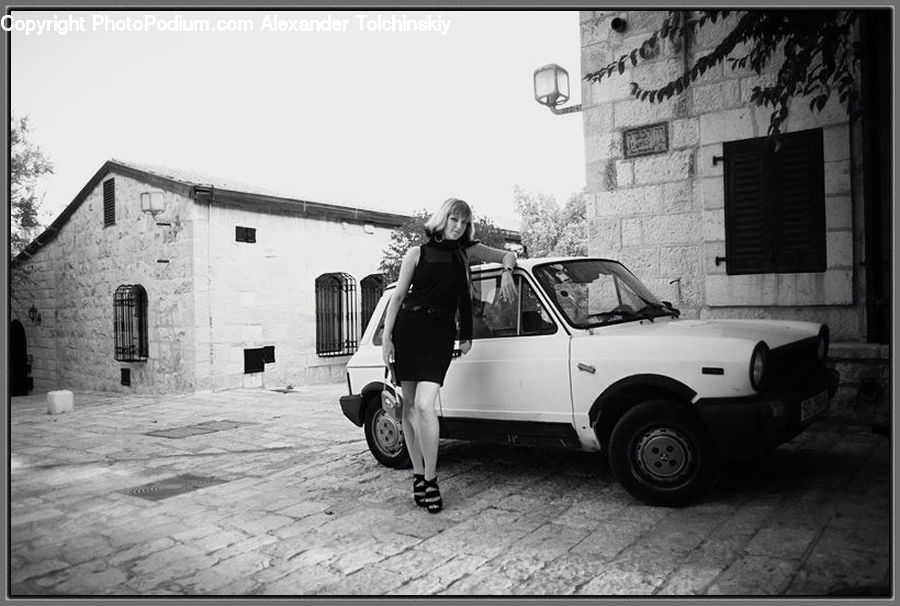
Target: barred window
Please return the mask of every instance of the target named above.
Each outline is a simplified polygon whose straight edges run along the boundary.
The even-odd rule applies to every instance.
[[[118,361],[133,362],[145,361],[148,357],[147,300],[146,290],[140,285],[121,285],[115,291],[114,300],[115,359]]]
[[[316,301],[316,344],[317,354],[322,357],[349,355],[355,352],[358,346],[356,326],[356,283],[353,277],[345,273],[331,273],[319,276],[315,281]]]
[[[109,179],[103,183],[103,202],[104,226],[112,225],[115,224],[115,184],[114,179]]]
[[[368,323],[383,292],[385,283],[384,278],[381,274],[372,274],[364,278],[360,281],[361,293],[361,329],[364,330]]]

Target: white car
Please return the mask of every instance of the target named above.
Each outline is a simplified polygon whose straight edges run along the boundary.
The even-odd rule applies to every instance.
[[[583,258],[521,259],[514,274],[519,297],[510,302],[499,297],[500,265],[490,264],[473,267],[473,344],[469,353],[452,361],[438,399],[441,438],[500,441],[510,445],[552,446],[607,452],[612,472],[631,495],[649,504],[682,505],[714,484],[722,457],[753,457],[794,437],[826,410],[837,386],[837,373],[824,365],[830,336],[826,325],[811,322],[751,320],[681,320],[670,303],[658,300],[629,270],[613,259]],[[344,415],[357,426],[363,426],[370,450],[379,462],[398,469],[410,465],[399,424],[380,407],[385,375],[381,350],[384,313],[394,287],[387,287],[347,367],[349,395],[339,398]]]

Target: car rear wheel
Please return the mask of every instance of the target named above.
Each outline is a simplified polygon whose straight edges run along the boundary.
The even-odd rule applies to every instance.
[[[687,408],[673,401],[657,400],[638,404],[626,412],[614,427],[609,442],[609,459],[612,470],[617,479],[632,496],[648,504],[674,506],[684,505],[711,487],[718,475],[719,461],[714,447],[702,422]]]
[[[400,469],[411,467],[411,462],[404,442],[401,423],[383,409],[378,401],[372,401],[366,408],[364,426],[364,430],[368,447],[376,459],[385,466]]]

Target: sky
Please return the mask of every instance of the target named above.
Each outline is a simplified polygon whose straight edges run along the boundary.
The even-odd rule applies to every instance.
[[[29,116],[34,140],[52,160],[56,171],[40,183],[45,196],[40,217],[45,224],[57,216],[108,158],[175,168],[250,184],[297,198],[404,213],[436,208],[448,196],[469,200],[477,215],[488,217],[501,227],[520,228],[513,201],[513,186],[554,195],[560,204],[585,186],[582,113],[555,115],[533,99],[533,72],[539,67],[554,62],[570,71],[572,104],[581,101],[579,16],[577,11],[399,11],[392,12],[220,11],[58,11],[12,12],[10,91],[13,116]]]

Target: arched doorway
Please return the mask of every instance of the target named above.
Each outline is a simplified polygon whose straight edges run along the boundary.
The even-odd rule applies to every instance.
[[[9,364],[9,378],[10,396],[28,395],[29,390],[26,334],[23,326],[19,320],[13,320],[10,325],[9,342],[10,351]]]

